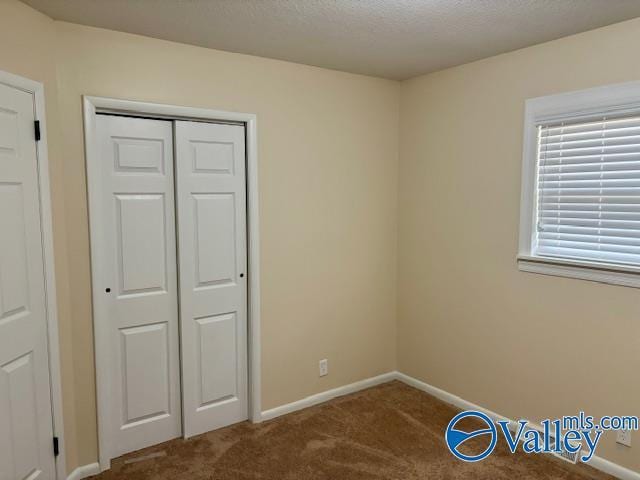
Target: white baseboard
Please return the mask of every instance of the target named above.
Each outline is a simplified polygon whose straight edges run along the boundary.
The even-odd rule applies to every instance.
[[[463,410],[475,410],[484,413],[494,420],[509,420],[510,424],[516,425],[515,421],[467,401],[457,396],[397,371],[395,378],[406,384],[423,391],[445,402],[455,406]],[[622,480],[640,480],[640,473],[631,470],[598,456],[594,455],[587,465]]]
[[[592,467],[622,480],[640,480],[640,473],[631,470],[598,456],[594,456],[588,464]]]
[[[328,401],[337,397],[342,396],[397,379],[397,372],[389,372],[378,376],[373,377],[319,393],[288,404],[282,405],[262,412],[262,420],[265,421]]]
[[[77,467],[73,472],[71,472],[67,478],[67,480],[81,480],[91,476],[96,475],[100,472],[100,467],[98,462],[86,465]]]
[[[425,392],[445,402],[455,406],[463,410],[475,410],[484,413],[494,420],[503,420],[507,418],[496,413],[479,406],[450,393],[421,381],[400,372],[396,372],[396,379],[401,381],[406,384]]]

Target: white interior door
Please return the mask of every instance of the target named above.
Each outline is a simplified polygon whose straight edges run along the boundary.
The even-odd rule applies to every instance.
[[[55,479],[55,462],[53,454],[52,418],[48,352],[42,235],[41,231],[37,158],[34,133],[34,100],[31,94],[0,84],[0,480],[29,479]]]
[[[175,125],[179,262],[184,426],[184,436],[188,437],[247,419],[248,415],[247,383],[246,240],[245,134],[244,126],[178,121]]]
[[[96,125],[101,156],[98,169],[93,172],[101,187],[100,215],[101,233],[92,232],[92,248],[97,248],[101,261],[94,273],[94,283],[104,296],[103,311],[96,319],[108,345],[111,399],[110,423],[112,444],[109,452],[113,457],[181,436],[181,421],[175,227],[173,170],[173,139],[172,122],[167,121],[104,115],[98,115]]]

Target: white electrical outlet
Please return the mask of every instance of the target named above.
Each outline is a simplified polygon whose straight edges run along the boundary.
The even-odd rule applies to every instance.
[[[324,376],[328,375],[328,361],[327,359],[323,359],[319,361],[319,376]]]
[[[631,447],[631,431],[629,430],[618,430],[617,433],[617,440],[616,438],[617,443],[624,445],[628,447]]]

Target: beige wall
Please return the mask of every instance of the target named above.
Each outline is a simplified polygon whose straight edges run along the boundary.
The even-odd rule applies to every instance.
[[[527,98],[600,85],[640,79],[638,52],[640,41],[640,19],[619,24],[403,82],[401,97],[401,149],[399,209],[398,360],[401,371],[509,417],[537,419],[575,414],[582,408],[591,414],[640,414],[640,292],[635,289],[518,272],[516,262],[518,238],[523,116],[524,102]],[[638,445],[631,449],[616,445],[613,434],[605,437],[597,453],[634,470],[640,470]]]
[[[262,343],[263,408],[267,409],[319,392],[395,369],[395,323],[396,233],[399,84],[395,82],[172,43],[108,31],[55,22],[14,0],[0,0],[0,69],[45,82],[51,155],[55,238],[68,469],[97,461],[97,442],[86,189],[82,131],[81,95],[86,94],[254,113],[258,116],[258,140],[261,231]],[[318,379],[318,359],[329,358],[330,375]]]
[[[56,23],[58,84],[65,182],[64,188],[71,311],[79,465],[95,461],[97,452],[88,229],[80,95],[86,94],[244,112],[257,113],[261,231],[262,353],[263,409],[267,409],[395,368],[395,319],[396,219],[399,85],[394,82],[178,44],[64,23]],[[318,378],[318,359],[329,358],[330,375]]]
[[[96,459],[95,400],[86,191],[82,133],[81,95],[86,94],[254,113],[258,116],[262,309],[262,396],[265,409],[395,368],[395,356],[395,305],[398,85],[393,82],[194,47],[57,22],[58,84],[64,160],[66,217],[69,263],[77,425],[79,463],[88,463]],[[318,379],[318,359],[329,358],[330,376]]]

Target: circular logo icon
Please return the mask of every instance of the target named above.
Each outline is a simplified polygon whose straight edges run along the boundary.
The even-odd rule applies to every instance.
[[[482,460],[492,453],[496,445],[497,439],[497,431],[495,426],[491,419],[484,413],[476,411],[466,411],[458,414],[451,420],[447,427],[445,437],[447,445],[452,454],[463,461],[470,462],[474,462]],[[460,446],[468,440],[483,435],[491,435],[491,440],[489,446],[483,451],[476,455],[467,455],[462,453],[458,450]],[[475,418],[486,424],[486,428],[482,428],[471,432],[467,432],[455,428],[458,422],[467,417]]]

